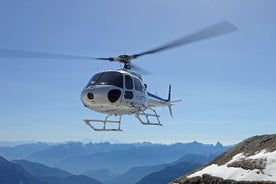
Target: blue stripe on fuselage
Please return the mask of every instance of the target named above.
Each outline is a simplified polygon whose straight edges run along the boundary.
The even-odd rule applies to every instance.
[[[148,92],[148,95],[153,98],[166,102],[169,100],[167,100],[152,94]]]

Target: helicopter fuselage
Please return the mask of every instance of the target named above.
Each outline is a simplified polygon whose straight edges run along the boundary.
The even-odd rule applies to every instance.
[[[137,113],[137,112],[145,110],[148,106],[148,93],[145,85],[142,80],[141,76],[131,71],[123,70],[112,70],[98,73],[93,76],[87,85],[83,90],[81,94],[81,100],[84,105],[88,108],[97,112],[109,114],[114,115],[120,115]]]

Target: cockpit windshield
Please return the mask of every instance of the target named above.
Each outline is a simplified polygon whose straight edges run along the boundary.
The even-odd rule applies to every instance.
[[[110,72],[105,72],[99,73],[93,76],[89,82],[88,86],[95,85],[111,85],[116,86],[122,88],[123,88],[123,74],[119,72],[113,71],[108,71]]]

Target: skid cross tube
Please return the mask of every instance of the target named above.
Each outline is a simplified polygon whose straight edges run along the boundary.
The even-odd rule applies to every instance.
[[[146,109],[152,111],[149,113],[144,112],[146,111],[142,111],[135,114],[135,116],[139,121],[141,124],[146,125],[157,125],[162,126],[162,124],[160,122],[159,117],[160,117],[156,112],[154,109],[150,108]],[[153,117],[156,118],[157,122],[154,122],[150,121],[149,117]],[[145,117],[146,121],[145,122],[142,118],[141,120],[141,117]]]

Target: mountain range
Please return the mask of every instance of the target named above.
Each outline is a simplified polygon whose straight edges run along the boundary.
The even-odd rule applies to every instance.
[[[23,159],[30,155],[31,154],[48,148],[51,147],[49,144],[39,142],[37,143],[32,143],[24,144],[13,146],[6,146],[0,147],[0,155],[2,155],[4,157],[9,160],[18,159]]]
[[[94,179],[81,175],[73,175],[69,173],[56,168],[52,168],[45,166],[41,164],[34,163],[24,160],[18,160],[11,162],[7,160],[0,156],[0,183],[3,184],[102,184],[102,183]]]
[[[195,142],[185,144],[181,143],[169,145],[157,144],[112,144],[108,143],[92,144],[93,143],[82,145],[84,144],[78,143],[62,144],[50,147],[41,151],[32,154],[26,157],[26,159],[32,161],[60,168],[72,173],[81,174],[101,169],[107,169],[116,175],[121,174],[134,167],[141,166],[149,166],[168,163],[175,161],[184,155],[189,154],[196,154],[203,153],[206,155],[218,155],[225,151],[229,147],[221,147],[220,144],[214,145],[216,146],[203,144]]]
[[[169,145],[146,143],[121,144],[101,143],[89,143],[85,144],[78,142],[71,142],[56,144],[34,143],[12,146],[8,146],[0,147],[0,154],[6,158],[0,157],[0,184],[15,184],[19,183],[26,184],[91,184],[119,184],[123,183],[132,184],[147,184],[154,183],[163,184],[171,182],[174,184],[201,184],[205,183],[224,184],[276,184],[276,134],[268,135],[256,136],[249,138],[234,146],[223,146],[218,142],[216,145],[204,144],[196,142],[186,143],[178,143]]]
[[[62,179],[61,183],[66,178],[71,178],[75,175],[85,175],[91,178],[95,178],[105,184],[118,183],[124,183],[133,184],[138,182],[152,173],[161,171],[179,164],[178,166],[187,164],[187,169],[189,164],[193,161],[192,166],[188,168],[189,172],[196,167],[200,166],[205,163],[210,161],[214,156],[220,154],[229,148],[229,146],[222,146],[219,142],[215,145],[203,144],[197,142],[185,143],[179,143],[170,145],[146,143],[120,144],[102,143],[91,143],[85,144],[78,142],[67,142],[69,143],[54,144],[36,143],[7,147],[0,147],[0,154],[5,157],[8,156],[9,160],[13,160],[13,164],[20,165],[28,173],[45,182],[53,182],[50,178],[54,178],[55,182]],[[177,176],[171,175],[171,180],[185,173],[181,171]],[[50,176],[43,174],[51,172]],[[33,149],[37,144],[37,149]],[[23,149],[26,145],[26,150]],[[30,146],[32,149],[28,150]],[[202,153],[204,155],[198,155]]]
[[[136,167],[132,168],[123,174],[119,176],[114,178],[106,183],[107,184],[118,184],[125,183],[132,184],[137,183],[141,184],[146,183],[167,183],[180,176],[189,172],[202,165],[207,163],[215,158],[215,155],[205,156],[207,155],[201,155],[189,154],[182,157],[176,161],[171,163],[152,166],[146,166]]]
[[[27,184],[41,184],[43,183],[29,173],[24,170],[21,166],[12,163],[0,156],[0,183],[3,184],[20,184],[18,183]]]

